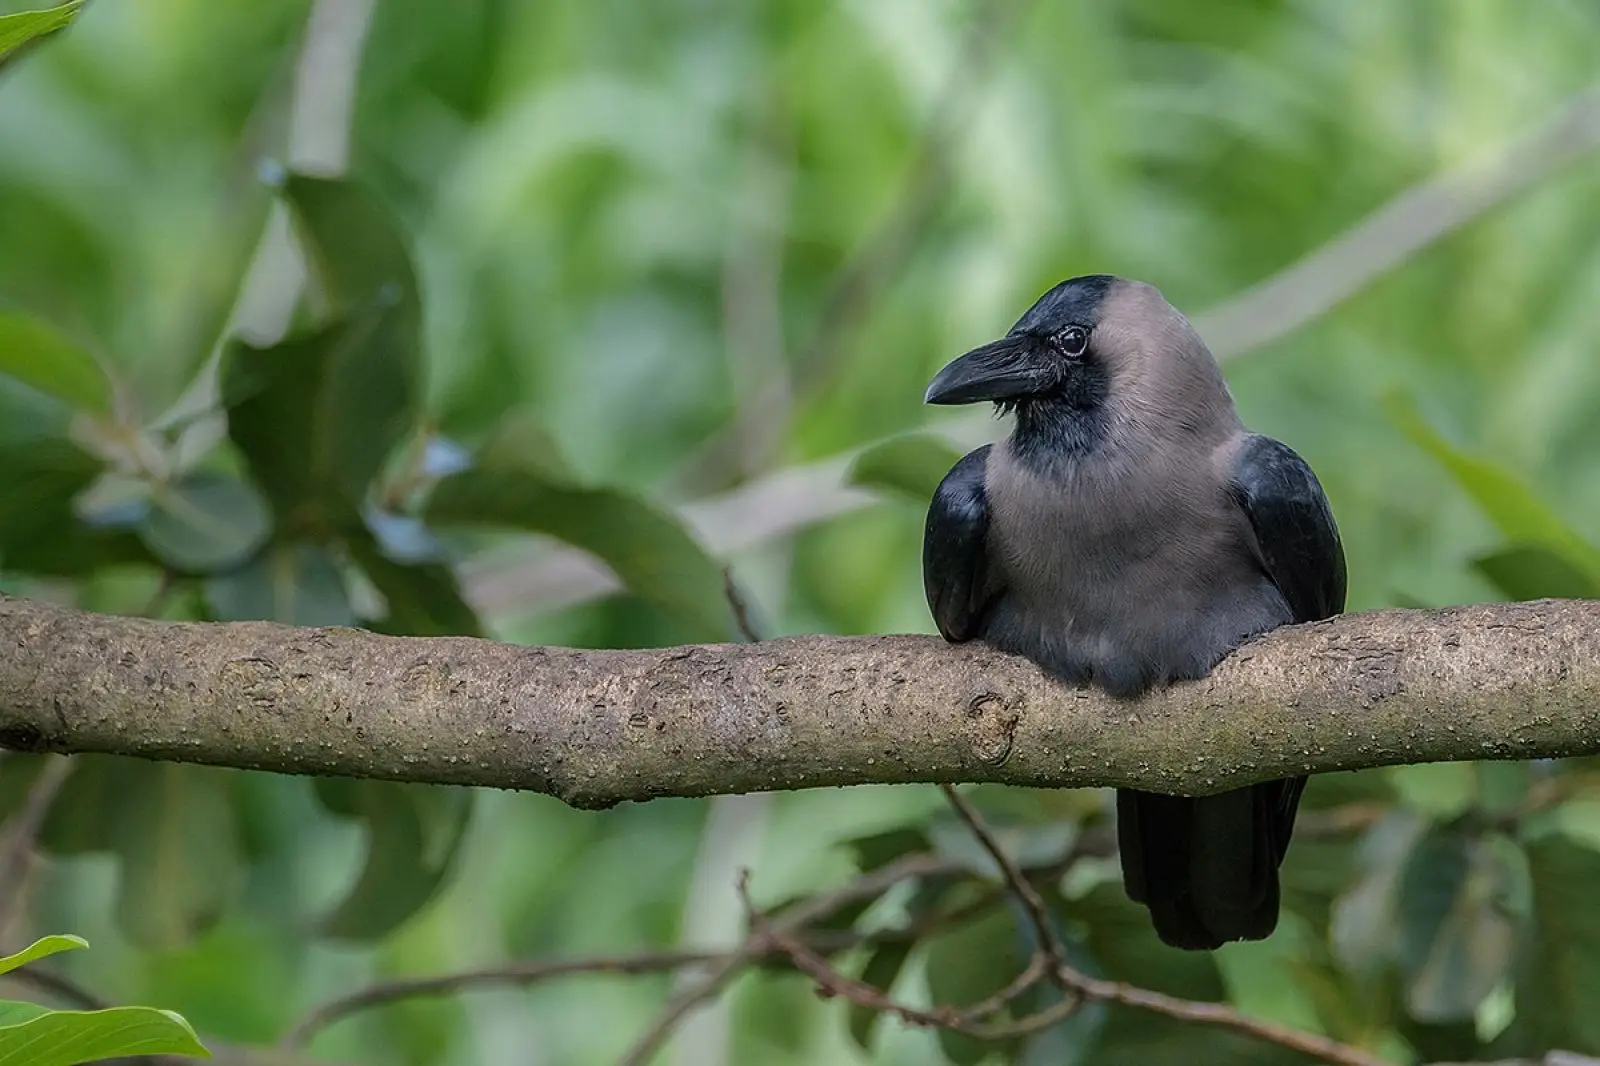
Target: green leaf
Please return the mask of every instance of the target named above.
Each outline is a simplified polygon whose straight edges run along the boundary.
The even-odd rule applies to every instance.
[[[927,433],[912,433],[891,438],[868,448],[857,455],[847,474],[847,483],[897,492],[923,504],[929,501],[938,485],[954,465],[963,457],[963,453],[941,438]]]
[[[1471,1021],[1480,1004],[1508,974],[1516,942],[1516,930],[1504,904],[1513,874],[1502,866],[1503,856],[1479,839],[1456,828],[1436,826],[1419,841],[1408,859],[1399,884],[1400,960],[1409,1014],[1428,1024]]]
[[[111,409],[111,385],[99,363],[88,352],[69,341],[45,323],[25,315],[0,313],[0,371],[82,410],[97,414],[109,414]]]
[[[1420,447],[1441,463],[1509,540],[1523,544],[1544,546],[1594,581],[1600,581],[1600,550],[1580,536],[1557,512],[1542,501],[1519,477],[1499,464],[1455,447],[1424,420],[1411,398],[1397,392],[1385,398],[1384,405],[1392,421]]]
[[[0,1000],[0,1027],[14,1025],[30,1020],[50,1012],[49,1008],[39,1004],[15,1001],[8,1001]]]
[[[375,539],[365,529],[350,535],[346,543],[352,557],[386,601],[387,613],[380,630],[400,635],[430,636],[445,635],[482,636],[482,625],[475,612],[462,596],[454,569],[443,563],[400,563],[385,555]]]
[[[365,866],[347,897],[318,924],[322,934],[352,940],[378,940],[392,932],[430,901],[450,874],[470,820],[472,793],[464,789],[351,779],[318,778],[314,789],[324,808],[337,815],[360,818],[368,824],[368,849]]]
[[[363,498],[396,445],[412,430],[418,389],[419,341],[414,320],[408,324],[396,305],[374,302],[311,332],[297,335],[266,349],[235,341],[228,346],[222,368],[222,387],[230,437],[244,455],[252,474],[292,532],[320,534],[330,525],[354,525]]]
[[[426,517],[431,525],[474,525],[504,527],[549,535],[593,554],[607,564],[630,592],[680,621],[688,641],[724,641],[734,638],[733,616],[726,598],[722,569],[679,522],[648,502],[619,490],[582,486],[540,470],[507,465],[481,466],[441,480],[427,504]]]
[[[358,182],[293,174],[288,177],[283,190],[313,274],[331,303],[335,314],[345,314],[387,291],[408,327],[415,330],[419,300],[416,276],[409,248],[398,218],[371,191]],[[419,353],[411,352],[413,381]]]
[[[1064,1020],[1026,1040],[1016,1060],[1018,1066],[1091,1066],[1098,1061],[1098,1043],[1110,1014],[1107,1004],[1100,1002],[1085,1002]],[[1019,1015],[1035,1015],[1058,1006],[1063,996],[1061,989],[1048,981],[1035,986],[1020,998],[1013,1013]],[[1079,938],[1063,935],[1062,940],[1069,964],[1079,972],[1096,979],[1103,979],[1105,975],[1099,964]],[[1046,892],[1046,899],[1052,919],[1058,928],[1066,924],[1059,894]],[[1028,928],[1028,943],[1032,945],[1037,941]],[[1018,922],[1027,928],[1026,917],[1019,915]]]
[[[842,842],[852,854],[857,869],[863,873],[875,870],[906,855],[930,852],[933,846],[923,829],[911,826],[902,826],[881,832],[848,839]]]
[[[1226,988],[1211,953],[1179,951],[1159,942],[1144,908],[1128,900],[1119,883],[1101,883],[1078,899],[1062,901],[1061,912],[1075,920],[1083,931],[1083,946],[1106,977],[1193,1001],[1216,1002],[1225,999]],[[1112,1007],[1090,1060],[1096,1066],[1191,1066],[1195,1063],[1225,1063],[1246,1066],[1300,1066],[1310,1060],[1250,1037],[1192,1025],[1128,1008]]]
[[[222,392],[232,438],[289,530],[304,535],[325,535],[329,527],[354,525],[359,506],[397,444],[414,429],[421,386],[421,316],[415,269],[397,218],[366,189],[355,182],[291,175],[283,189],[303,247],[328,304],[324,325],[263,349],[236,341],[227,348],[222,369]]]
[[[12,378],[0,377],[0,570],[56,576],[81,576],[101,565],[155,561],[140,541],[130,530],[91,525],[77,514],[76,500],[104,472],[101,461],[78,447],[67,436],[72,413],[64,403]]]
[[[934,1005],[964,1008],[999,992],[1023,971],[1030,956],[1010,909],[998,906],[968,923],[929,939],[926,972],[930,996]],[[936,1036],[947,1059],[957,1066],[973,1066],[993,1051],[1009,1056],[1022,1041],[985,1041],[948,1030],[939,1030]]]
[[[204,572],[225,569],[242,563],[264,544],[272,529],[272,516],[258,493],[246,483],[228,475],[201,471],[173,484],[157,486],[153,492],[151,509],[137,530],[147,547],[168,566],[181,571]]]
[[[857,976],[857,980],[887,994],[903,969],[914,946],[911,940],[884,942],[873,949]],[[855,1043],[864,1050],[870,1050],[873,1033],[882,1014],[878,1011],[851,1001],[848,1013],[848,1030]]]
[[[1557,1047],[1586,1054],[1600,1054],[1600,1013],[1594,1010],[1595,989],[1600,988],[1600,909],[1594,906],[1595,885],[1600,884],[1600,854],[1561,835],[1551,834],[1526,845],[1533,902],[1532,933],[1524,939],[1516,980],[1515,1001],[1517,1024],[1539,1049]]]
[[[0,15],[0,66],[16,50],[26,44],[62,29],[72,22],[82,5],[82,0],[70,0],[51,8]]]
[[[1334,902],[1329,933],[1334,956],[1345,970],[1362,977],[1373,977],[1393,960],[1399,936],[1398,898],[1401,878],[1418,840],[1427,829],[1427,823],[1413,811],[1391,810],[1366,832],[1357,848],[1363,875]]]
[[[49,554],[47,545],[66,536],[86,534],[74,510],[74,501],[99,475],[102,464],[63,437],[9,445],[0,444],[0,566],[14,570],[33,570],[40,556]]]
[[[122,761],[109,790],[114,805],[100,810],[99,817],[109,823],[109,837],[121,863],[116,913],[119,926],[133,942],[151,950],[183,946],[219,920],[233,891],[239,867],[239,845],[227,770],[213,767]]]
[[[272,544],[240,568],[209,577],[205,584],[205,598],[219,620],[269,620],[297,626],[347,626],[355,624],[355,615],[346,592],[338,563],[327,549],[319,545],[300,542]]]
[[[119,1007],[93,1011],[48,1011],[19,1024],[0,1025],[0,1066],[75,1066],[80,1063],[133,1056],[170,1055],[211,1058],[209,1051],[201,1044],[187,1020],[174,1012],[144,1007]]]
[[[1537,544],[1511,545],[1472,560],[1472,567],[1511,601],[1527,601],[1548,598],[1588,599],[1600,598],[1600,582],[1557,552]]]
[[[89,948],[88,942],[82,938],[74,935],[52,935],[41,938],[20,952],[11,955],[0,957],[0,974],[6,973],[38,960],[64,951]]]

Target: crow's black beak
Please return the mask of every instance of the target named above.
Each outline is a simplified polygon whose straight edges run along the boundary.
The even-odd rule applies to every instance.
[[[1041,391],[1053,384],[1054,376],[1048,364],[1041,359],[1038,339],[1025,335],[1012,335],[973,350],[957,358],[942,369],[931,382],[925,395],[925,403],[951,405],[1014,399]]]

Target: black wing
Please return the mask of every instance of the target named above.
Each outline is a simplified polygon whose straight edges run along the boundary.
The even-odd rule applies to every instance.
[[[1245,439],[1236,458],[1230,492],[1249,520],[1255,539],[1255,549],[1265,571],[1287,600],[1295,622],[1319,621],[1344,611],[1348,575],[1341,540],[1323,488],[1308,464],[1285,443],[1254,433]],[[1306,777],[1276,783],[1283,788],[1274,805],[1279,816],[1273,821],[1273,840],[1280,862],[1286,851]]]
[[[1231,486],[1232,495],[1247,517],[1255,535],[1257,554],[1268,576],[1287,599],[1296,623],[1329,618],[1345,609],[1347,574],[1340,536],[1322,487],[1310,467],[1290,447],[1266,436],[1252,434],[1245,440],[1236,457]]]
[[[979,637],[986,603],[987,567],[985,542],[988,526],[988,506],[985,487],[986,461],[992,445],[985,445],[964,456],[947,474],[932,496],[924,536],[923,569],[926,598],[940,633],[950,642],[963,642]]]

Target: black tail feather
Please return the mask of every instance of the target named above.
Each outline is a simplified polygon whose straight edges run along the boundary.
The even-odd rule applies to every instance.
[[[1305,778],[1265,783],[1202,798],[1175,797],[1134,790],[1117,791],[1118,833],[1125,888],[1130,898],[1148,907],[1159,937],[1172,947],[1208,951],[1233,940],[1262,940],[1273,932],[1278,921],[1280,895],[1278,869],[1286,852]]]

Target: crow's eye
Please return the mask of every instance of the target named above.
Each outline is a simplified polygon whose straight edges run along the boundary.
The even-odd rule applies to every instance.
[[[1062,355],[1073,358],[1081,357],[1088,347],[1088,332],[1079,326],[1070,326],[1055,334],[1052,339],[1054,346]]]

